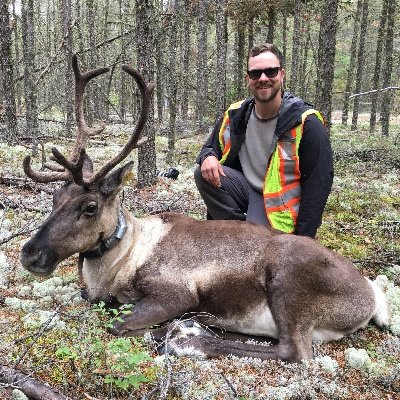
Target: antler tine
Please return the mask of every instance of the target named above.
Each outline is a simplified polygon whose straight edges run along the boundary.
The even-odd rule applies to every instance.
[[[109,68],[99,68],[87,71],[83,73],[80,70],[76,53],[72,57],[72,66],[75,77],[75,116],[77,127],[77,136],[75,145],[70,156],[70,160],[76,161],[79,157],[81,149],[84,149],[89,139],[89,137],[100,133],[104,130],[105,126],[103,125],[97,128],[89,128],[85,120],[83,109],[83,102],[85,89],[88,82],[92,79],[109,71]]]
[[[112,159],[107,163],[87,181],[85,181],[85,185],[88,186],[92,185],[102,178],[118,164],[127,157],[132,150],[145,142],[145,138],[139,140],[140,135],[146,124],[151,102],[151,96],[155,86],[151,83],[147,84],[142,76],[139,72],[128,65],[123,65],[122,69],[134,78],[140,90],[142,99],[141,111],[136,125],[128,141],[120,152]]]
[[[109,71],[109,68],[100,68],[81,73],[78,63],[77,55],[75,53],[72,58],[72,66],[75,76],[75,115],[77,126],[77,136],[75,144],[68,161],[56,148],[51,149],[56,160],[66,170],[62,171],[55,165],[47,165],[53,172],[34,171],[31,166],[31,159],[29,156],[24,159],[23,164],[24,173],[33,180],[38,182],[45,183],[57,181],[73,181],[79,185],[85,185],[83,178],[83,167],[86,156],[84,149],[90,136],[97,134],[104,130],[104,126],[94,129],[88,127],[85,120],[83,110],[83,98],[86,86],[89,81],[94,78]]]
[[[84,186],[83,175],[83,167],[84,159],[86,155],[85,149],[81,149],[77,162],[71,161],[66,158],[59,152],[57,148],[53,147],[52,152],[57,162],[61,165],[68,171],[69,171],[71,175],[74,182],[78,185]]]
[[[41,183],[47,183],[59,181],[71,181],[71,175],[68,171],[62,172],[52,172],[36,171],[31,168],[31,156],[26,156],[23,161],[23,168],[26,175],[34,181]]]

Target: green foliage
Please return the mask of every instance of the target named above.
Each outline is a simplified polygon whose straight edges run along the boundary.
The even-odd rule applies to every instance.
[[[105,303],[100,303],[90,308],[87,303],[61,305],[59,316],[68,328],[63,330],[52,327],[37,338],[34,328],[27,328],[20,322],[26,311],[5,306],[0,308],[1,317],[4,322],[0,334],[0,356],[4,365],[13,365],[25,354],[18,367],[35,374],[37,378],[73,398],[84,398],[84,393],[100,398],[119,399],[142,398],[143,393],[150,393],[155,381],[166,382],[170,379],[171,385],[166,398],[232,398],[232,392],[228,385],[221,381],[221,370],[243,399],[266,398],[266,392],[284,378],[282,389],[290,386],[291,380],[315,386],[314,398],[320,395],[329,398],[348,398],[357,390],[362,391],[371,381],[378,398],[399,393],[399,337],[379,331],[372,326],[333,344],[325,344],[318,350],[339,361],[339,373],[333,380],[330,374],[316,370],[311,362],[307,368],[273,362],[227,358],[210,361],[171,357],[158,367],[140,339],[112,337],[106,332],[106,328],[130,313],[131,305],[107,310]],[[393,133],[389,138],[369,134],[367,127],[363,126],[355,133],[334,124],[331,135],[335,156],[335,177],[333,189],[326,208],[317,240],[354,261],[364,274],[373,277],[379,271],[393,280],[400,275],[395,267],[400,257],[399,225],[395,221],[400,221],[399,162],[398,140]],[[143,200],[138,192],[127,189],[127,205],[148,214],[148,203],[183,207],[177,211],[195,215],[203,205],[192,180],[194,160],[205,138],[206,134],[181,139],[175,156],[182,173],[176,182],[161,182],[151,191],[143,192]],[[350,345],[365,349],[373,364],[369,375],[359,375],[356,382],[354,369],[344,369],[341,361],[344,349]],[[32,291],[22,293],[20,286],[37,278],[28,277],[16,268],[15,284],[7,289],[5,295],[28,300]],[[8,228],[16,232],[23,215],[10,208],[4,211],[11,222]],[[71,273],[71,261],[59,268],[56,274],[64,274],[75,281],[78,277]],[[10,169],[16,170],[16,159],[20,166],[20,157],[9,150]],[[158,153],[165,151],[167,140],[157,140]],[[293,389],[293,399],[303,395]],[[24,212],[23,218],[28,221],[32,216]],[[43,197],[36,196],[35,201],[43,203]],[[393,125],[392,132],[398,132],[400,127]],[[16,245],[15,254],[12,260],[18,260]],[[166,195],[160,200],[162,190]]]
[[[357,131],[352,132],[338,125],[334,125],[330,135],[335,159],[335,177],[331,195],[328,200],[323,218],[324,222],[318,232],[318,239],[321,243],[355,261],[369,260],[378,267],[377,258],[382,253],[384,257],[388,251],[395,256],[399,253],[399,247],[394,239],[399,236],[399,227],[396,221],[400,221],[399,194],[397,187],[400,162],[398,162],[399,154],[395,136],[383,137],[379,135],[371,135],[367,130],[362,128]]]
[[[114,362],[110,367],[111,372],[105,376],[105,383],[114,384],[118,387],[124,390],[128,390],[131,387],[138,388],[141,383],[148,382],[149,380],[144,374],[139,372],[138,368],[141,363],[152,361],[152,358],[145,352],[137,352],[135,348],[133,347],[130,339],[122,338],[117,338],[110,341],[107,345],[108,352],[113,355]]]
[[[122,338],[115,338],[106,342],[99,339],[95,334],[89,341],[92,352],[96,356],[94,361],[98,368],[106,361],[108,373],[105,376],[104,383],[114,385],[118,388],[123,390],[127,390],[131,388],[138,388],[142,383],[149,382],[148,374],[141,372],[140,367],[144,362],[152,366],[147,371],[153,370],[152,359],[146,351],[138,351],[138,344],[134,339]],[[105,321],[104,326],[107,328],[111,327],[115,321],[123,321],[121,316],[131,314],[132,304],[124,304],[117,308],[107,309],[104,302],[100,302],[92,308],[98,314],[102,320],[111,314],[112,318]]]
[[[46,379],[52,384],[63,385],[68,392],[73,387],[74,398],[79,398],[83,391],[90,391],[92,387],[98,388],[104,385],[103,392],[115,395],[127,391],[131,394],[136,390],[141,390],[142,385],[153,382],[156,378],[157,369],[152,358],[140,340],[135,338],[120,338],[112,337],[106,333],[106,328],[112,325],[113,321],[119,321],[123,316],[131,313],[131,305],[124,305],[118,308],[107,310],[105,303],[101,302],[93,307],[91,311],[85,304],[75,304],[69,309],[65,309],[62,315],[63,320],[68,322],[68,329],[48,328],[45,333],[36,337],[28,331],[28,335],[19,328],[18,333],[23,339],[16,341],[7,357],[10,363],[16,363],[24,349],[29,349],[28,356],[25,357],[24,366],[45,373]]]
[[[56,357],[57,357],[62,360],[74,360],[78,359],[78,355],[76,351],[73,349],[67,346],[65,346],[57,349],[55,353]]]
[[[105,324],[106,328],[110,328],[113,326],[113,322],[117,321],[122,322],[123,322],[122,315],[128,315],[132,313],[131,308],[133,307],[132,304],[123,304],[118,308],[113,308],[107,309],[107,308],[104,301],[101,301],[93,307],[93,311],[97,312],[102,318],[107,317],[110,313],[113,317]]]

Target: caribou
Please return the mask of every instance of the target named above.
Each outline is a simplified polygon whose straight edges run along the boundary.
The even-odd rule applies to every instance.
[[[191,314],[195,323],[173,324],[175,335],[169,341],[169,350],[179,354],[189,351],[209,357],[231,355],[296,362],[313,357],[312,342],[336,340],[363,327],[372,319],[379,326],[389,325],[390,317],[385,293],[372,281],[362,275],[349,260],[309,238],[280,233],[270,228],[240,221],[216,221],[198,220],[176,213],[162,213],[136,219],[122,204],[119,195],[132,168],[132,161],[116,168],[134,148],[145,142],[141,135],[146,122],[153,89],[153,84],[147,84],[139,72],[127,65],[121,67],[136,81],[141,97],[141,110],[131,136],[120,152],[96,171],[85,149],[89,137],[100,132],[104,127],[96,130],[87,126],[83,111],[83,98],[86,85],[93,78],[108,71],[107,67],[81,73],[76,55],[72,62],[75,78],[75,111],[77,127],[77,139],[68,159],[53,147],[53,164],[47,165],[49,171],[33,170],[29,155],[24,159],[23,168],[28,177],[42,183],[60,181],[66,183],[54,192],[51,213],[35,234],[21,249],[20,258],[23,267],[35,275],[46,276],[52,273],[61,261],[75,254],[80,254],[80,269],[89,301],[107,301],[115,299],[120,303],[133,304],[131,311],[113,324],[110,333],[122,336],[139,336],[149,332],[166,332],[151,327]],[[275,338],[277,343],[271,346],[245,341],[248,335]],[[233,340],[200,328],[209,325],[237,335],[241,340]]]

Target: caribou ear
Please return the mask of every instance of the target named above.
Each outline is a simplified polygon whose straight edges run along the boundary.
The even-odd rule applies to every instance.
[[[101,180],[99,185],[99,189],[102,194],[107,197],[117,195],[120,191],[131,173],[134,164],[132,161],[114,171]]]

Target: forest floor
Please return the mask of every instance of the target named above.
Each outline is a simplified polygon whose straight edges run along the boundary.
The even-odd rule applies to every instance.
[[[105,331],[110,319],[102,304],[92,305],[81,299],[76,268],[77,256],[64,261],[50,278],[35,278],[21,268],[19,261],[19,252],[22,245],[50,212],[52,201],[51,193],[58,184],[36,184],[23,177],[22,160],[29,152],[28,147],[0,145],[0,365],[17,369],[46,384],[68,399],[247,399],[374,399],[400,399],[400,337],[371,325],[341,340],[325,344],[315,343],[314,348],[315,360],[294,365],[275,361],[264,361],[231,357],[211,360],[155,355],[151,343],[136,339],[116,339]],[[362,126],[355,132],[334,124],[331,135],[335,164],[335,181],[316,240],[350,259],[364,275],[373,278],[382,273],[394,284],[400,287],[400,125],[393,126],[390,138],[368,133]],[[161,177],[153,187],[138,190],[133,183],[125,187],[123,199],[125,205],[137,216],[163,211],[178,211],[199,219],[204,218],[205,209],[192,180],[196,156],[207,135],[186,134],[177,140],[173,166],[165,164],[167,139],[157,135],[157,165],[160,170],[175,166],[181,173],[176,181]],[[89,152],[98,164],[115,153],[126,137],[123,126],[109,126],[107,138],[94,140]],[[12,387],[0,383],[0,399],[20,398]],[[63,150],[71,145],[69,141],[55,137],[47,139],[46,150],[54,144]],[[359,353],[358,362],[350,361],[348,354],[351,348],[364,350]],[[125,310],[114,310],[115,315]]]

